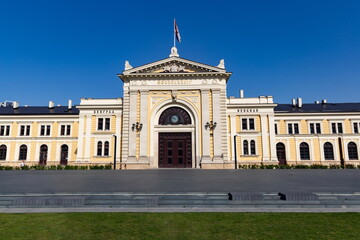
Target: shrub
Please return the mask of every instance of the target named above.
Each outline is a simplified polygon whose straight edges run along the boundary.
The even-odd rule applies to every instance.
[[[259,165],[249,165],[249,169],[259,169]]]
[[[37,170],[46,170],[46,166],[40,165],[34,165],[30,167],[30,169]]]
[[[67,165],[63,168],[66,170],[78,170],[79,168],[79,166]]]
[[[57,165],[56,168],[56,170],[63,170],[64,168],[64,166],[62,165]]]
[[[57,170],[57,166],[55,165],[51,165],[47,167],[47,170]]]
[[[294,165],[294,169],[308,169],[311,167],[308,165]]]
[[[309,167],[312,169],[328,169],[328,166],[326,165],[316,164],[314,164]]]
[[[329,169],[341,169],[341,165],[329,165]]]
[[[279,167],[279,169],[291,169],[294,167],[291,165],[278,165]]]
[[[352,164],[346,164],[344,168],[347,169],[356,169],[356,167]]]

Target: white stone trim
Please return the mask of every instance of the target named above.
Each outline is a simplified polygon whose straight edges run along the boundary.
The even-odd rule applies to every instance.
[[[199,127],[194,126],[201,126],[200,123],[199,117],[196,113],[196,109],[192,105],[186,101],[181,99],[177,99],[175,103],[171,99],[167,99],[153,109],[150,118],[150,168],[158,168],[158,132],[192,132],[192,167],[196,168],[200,167],[199,154]],[[183,127],[179,126],[174,127],[170,125],[168,128],[158,127],[157,123],[159,122],[159,117],[163,111],[171,107],[180,107],[187,111],[191,119],[192,126],[184,125]]]

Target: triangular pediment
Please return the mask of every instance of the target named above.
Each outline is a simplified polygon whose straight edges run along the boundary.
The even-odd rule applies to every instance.
[[[158,74],[179,73],[212,73],[210,72],[217,73],[225,73],[226,71],[225,69],[208,65],[185,59],[177,57],[171,57],[162,60],[147,64],[137,67],[128,69],[123,72],[123,75],[142,74]]]

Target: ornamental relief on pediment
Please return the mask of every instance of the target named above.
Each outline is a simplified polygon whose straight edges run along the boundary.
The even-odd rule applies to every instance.
[[[205,72],[214,72],[213,70],[189,64],[186,64],[174,61],[175,62],[170,62],[168,63],[155,66],[137,71],[137,72],[134,73],[186,73]]]

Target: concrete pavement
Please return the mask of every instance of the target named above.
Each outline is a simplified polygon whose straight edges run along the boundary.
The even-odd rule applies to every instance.
[[[270,170],[213,170],[191,169],[156,169],[152,170],[90,170],[34,171],[0,171],[0,194],[17,193],[66,193],[89,192],[95,193],[106,192],[294,192],[360,192],[360,170],[354,169],[350,169],[346,170],[342,169],[310,169]]]

